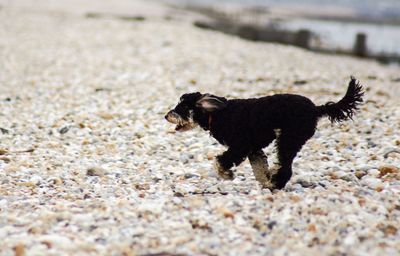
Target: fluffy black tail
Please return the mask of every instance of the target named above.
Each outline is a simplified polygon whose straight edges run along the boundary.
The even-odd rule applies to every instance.
[[[326,104],[321,106],[317,106],[318,114],[319,117],[327,116],[331,122],[341,122],[352,118],[353,115],[363,101],[362,97],[363,97],[364,93],[362,85],[354,78],[356,77],[351,76],[351,80],[348,87],[347,91],[344,97],[337,103],[331,102],[326,103]]]

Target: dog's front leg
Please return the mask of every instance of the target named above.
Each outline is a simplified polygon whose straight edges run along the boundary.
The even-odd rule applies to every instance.
[[[215,167],[220,177],[227,180],[232,180],[234,177],[233,171],[231,169],[234,165],[237,166],[242,162],[243,162],[246,157],[248,153],[248,151],[244,150],[237,150],[230,148],[222,154],[216,157],[215,163]]]
[[[271,170],[269,170],[268,161],[267,157],[263,151],[261,150],[257,150],[259,151],[254,151],[249,154],[248,158],[252,168],[255,178],[260,184],[262,188],[264,188],[273,189],[274,187],[273,183],[271,181]]]

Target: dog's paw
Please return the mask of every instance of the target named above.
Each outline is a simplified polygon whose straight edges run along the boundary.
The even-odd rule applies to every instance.
[[[264,182],[259,181],[259,183],[262,189],[268,189],[272,192],[273,190],[277,188],[276,185],[272,182],[268,180],[269,181],[262,181]]]
[[[214,165],[215,169],[216,169],[219,176],[220,177],[223,179],[228,180],[232,180],[234,179],[234,175],[232,170],[227,170],[222,167],[218,160],[215,160]]]

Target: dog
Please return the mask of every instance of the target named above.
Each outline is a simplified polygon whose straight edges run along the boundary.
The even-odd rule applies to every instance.
[[[341,100],[335,103],[329,102],[318,107],[309,99],[301,95],[289,94],[279,94],[258,98],[228,100],[224,98],[207,93],[203,94],[199,92],[183,94],[175,108],[169,111],[165,116],[167,121],[176,125],[175,130],[181,132],[190,130],[198,126],[207,131],[220,143],[228,149],[215,159],[215,167],[220,177],[227,180],[231,180],[235,177],[231,167],[237,166],[248,158],[256,179],[260,184],[262,188],[275,189],[283,189],[292,176],[292,162],[302,147],[314,134],[319,120],[323,117],[328,117],[332,123],[339,123],[352,118],[354,114],[359,108],[363,101],[364,90],[362,85],[352,76],[345,95]],[[277,162],[273,168],[268,168],[268,158],[262,150],[275,140],[276,142],[278,164]]]

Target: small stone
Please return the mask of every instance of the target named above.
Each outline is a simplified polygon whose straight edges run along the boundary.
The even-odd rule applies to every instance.
[[[311,232],[315,233],[317,230],[316,225],[314,224],[309,224],[307,228],[308,231]]]
[[[12,160],[10,158],[3,156],[1,158],[0,156],[0,161],[5,161],[3,162],[8,163]]]
[[[382,177],[388,174],[398,173],[400,169],[395,166],[391,166],[387,165],[389,166],[382,166],[378,169],[379,173],[379,177]]]
[[[53,178],[49,178],[48,181],[50,183],[54,185],[61,185],[62,183],[62,179],[59,177],[51,177]]]
[[[9,130],[4,128],[0,127],[0,132],[1,130],[2,134],[9,134]]]
[[[306,188],[314,186],[314,183],[309,180],[305,179],[298,179],[297,182],[299,184],[303,187]]]
[[[396,154],[400,154],[400,149],[394,148],[389,149],[385,150],[385,153],[383,154],[384,158],[388,158],[388,157],[393,155],[394,156]]]
[[[254,228],[261,232],[268,232],[268,227],[259,219],[255,219],[253,223],[253,228]]]
[[[330,174],[330,177],[333,179],[340,179],[346,175],[346,172],[339,170],[341,171],[336,171]]]
[[[4,149],[0,149],[0,155],[3,155],[8,154],[8,150]]]
[[[358,170],[355,172],[355,176],[359,179],[360,179],[366,175],[368,173],[365,171]]]
[[[200,178],[200,175],[192,173],[186,173],[184,176],[185,179],[198,178]]]
[[[43,232],[42,228],[38,226],[33,226],[29,228],[28,231],[29,234],[39,234]]]
[[[31,181],[29,182],[18,182],[17,185],[22,186],[31,187],[35,187],[37,184],[35,182],[31,182]]]
[[[140,190],[148,190],[150,189],[150,185],[148,183],[144,183],[142,184],[136,184],[134,185],[135,189]]]
[[[347,173],[347,174],[341,177],[341,179],[349,182],[358,182],[358,178],[352,173]]]
[[[39,185],[43,179],[42,177],[37,175],[33,175],[30,179],[30,183],[31,182],[35,183],[35,185]]]
[[[370,188],[375,190],[376,189],[382,187],[383,184],[381,180],[373,177],[366,176],[362,179],[361,184],[368,186]]]
[[[189,145],[189,149],[195,149],[202,148],[205,146],[201,143],[192,143],[194,144]]]
[[[174,192],[174,197],[184,197],[184,194],[178,191],[179,192]]]
[[[88,169],[86,174],[89,176],[100,176],[100,177],[105,175],[106,173],[106,172],[103,168],[99,167],[92,167]]]
[[[301,197],[298,196],[293,194],[290,194],[289,197],[293,202],[297,202],[296,203],[301,201]]]
[[[20,167],[16,165],[10,164],[8,165],[3,169],[7,172],[16,172],[20,170]]]
[[[189,161],[189,155],[188,154],[184,154],[180,156],[180,160],[183,164],[187,164]]]
[[[17,244],[14,248],[15,256],[24,256],[25,254],[25,248],[24,244],[20,243],[21,244]]]
[[[233,220],[234,216],[234,213],[228,209],[224,207],[220,207],[218,210],[218,212],[219,212],[226,218],[232,218]]]
[[[298,193],[303,193],[304,191],[304,190],[303,186],[299,183],[289,184],[287,187],[287,189],[288,191],[297,193],[300,194]]]
[[[361,198],[358,199],[358,202],[361,207],[363,207],[366,203],[366,199],[361,197]]]
[[[59,131],[60,134],[64,134],[68,132],[70,128],[67,126],[63,126],[65,127],[62,127]]]
[[[190,222],[192,226],[193,229],[199,229],[206,230],[211,232],[212,230],[210,226],[209,227],[208,223],[203,220],[196,219],[194,220],[190,220]]]
[[[155,177],[152,177],[152,180],[157,183],[157,182],[161,181],[165,179],[164,175],[163,175],[160,173],[157,174],[153,176]]]
[[[330,184],[331,183],[327,180],[322,180],[318,182],[318,185],[324,188],[327,188]]]
[[[267,225],[270,230],[272,230],[277,224],[277,222],[275,221],[270,221]]]
[[[97,114],[99,115],[98,116],[105,120],[110,120],[114,118],[115,117],[111,114],[106,112],[101,112]]]
[[[64,249],[69,249],[71,246],[71,241],[68,237],[59,235],[52,234],[54,235],[45,235],[41,236],[40,241],[40,242],[45,244],[48,247],[53,247],[53,245],[55,245],[59,248]]]
[[[387,225],[384,229],[384,233],[387,235],[393,235],[393,236],[397,234],[398,229],[395,226],[391,225]]]

